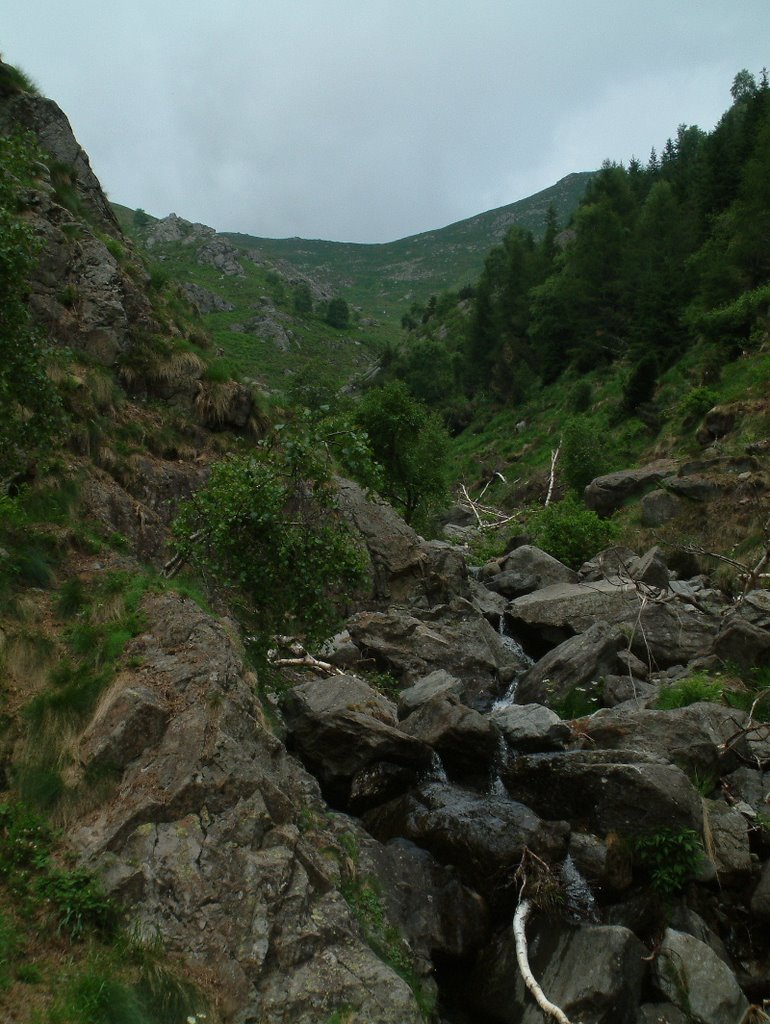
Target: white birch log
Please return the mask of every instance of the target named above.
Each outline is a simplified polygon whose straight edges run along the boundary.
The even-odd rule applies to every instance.
[[[570,1024],[569,1020],[560,1008],[548,1000],[529,967],[526,933],[526,923],[533,904],[527,899],[521,899],[517,907],[513,921],[513,930],[517,961],[522,976],[525,984],[544,1013],[548,1014],[561,1024]]]

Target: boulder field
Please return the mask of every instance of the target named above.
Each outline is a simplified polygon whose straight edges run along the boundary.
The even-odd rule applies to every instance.
[[[110,799],[78,820],[70,835],[82,858],[133,911],[142,929],[161,931],[170,950],[208,972],[217,1012],[227,1022],[406,1024],[421,1021],[518,1023],[543,1019],[517,965],[511,921],[522,894],[520,865],[526,856],[541,864],[549,896],[537,901],[527,929],[530,965],[547,996],[573,1021],[588,1024],[659,1021],[734,1024],[770,994],[770,830],[770,730],[723,700],[664,710],[655,707],[660,691],[706,665],[716,670],[737,634],[764,652],[770,609],[764,590],[731,604],[704,579],[674,580],[660,550],[632,560],[611,550],[575,575],[531,547],[480,571],[469,569],[459,548],[419,538],[381,502],[371,502],[355,484],[340,483],[340,504],[369,555],[372,593],[322,654],[332,670],[296,672],[267,700],[243,661],[235,628],[174,593],[145,596],[148,630],[128,645],[125,665],[78,744],[82,770],[108,766],[121,779]],[[533,584],[513,598],[487,584],[514,570]]]

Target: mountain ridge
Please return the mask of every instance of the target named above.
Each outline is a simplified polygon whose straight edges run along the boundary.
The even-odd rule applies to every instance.
[[[549,208],[552,204],[559,224],[564,224],[569,219],[595,171],[581,171],[571,173],[545,189],[507,205],[473,215],[445,226],[384,243],[341,242],[294,237],[275,239],[235,232],[220,233],[239,246],[258,250],[270,258],[280,258],[292,264],[304,273],[325,277],[353,303],[377,310],[379,314],[396,317],[409,303],[425,301],[433,293],[459,288],[476,280],[483,269],[484,259],[492,247],[500,242],[508,229],[515,225],[531,231],[537,237],[543,233]]]

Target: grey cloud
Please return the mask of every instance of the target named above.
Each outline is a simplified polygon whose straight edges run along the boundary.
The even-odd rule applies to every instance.
[[[0,21],[5,58],[22,66],[64,107],[108,192],[118,201],[162,215],[171,210],[222,229],[379,242],[437,227],[537,191],[568,172],[597,166],[604,158],[645,157],[684,121],[710,128],[729,102],[731,76],[744,65],[758,73],[770,24],[768,0],[705,0],[687,6],[655,0],[633,5],[603,0],[541,0],[537,4],[515,0],[219,0],[126,0],[117,6],[94,0],[4,0]]]

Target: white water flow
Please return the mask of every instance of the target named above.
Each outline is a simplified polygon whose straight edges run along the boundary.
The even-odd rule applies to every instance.
[[[448,777],[443,763],[438,753],[434,750],[432,754],[430,767],[424,773],[422,777],[423,781],[427,783],[448,783]]]
[[[569,854],[568,854],[562,864],[561,869],[562,880],[564,887],[567,909],[575,920],[590,920],[595,917],[597,909],[596,900],[588,883],[580,873]]]
[[[505,617],[501,614],[499,619],[498,632],[503,645],[515,655],[522,665],[522,673],[535,662],[524,650],[520,643],[506,632]],[[519,676],[518,673],[511,682],[505,694],[493,703],[492,710],[496,710],[508,707],[515,703],[515,699]]]
[[[494,761],[490,771],[489,782],[487,790],[487,795],[494,796],[508,797],[508,793],[502,780],[501,776],[501,772],[507,765],[509,758],[509,750],[508,745],[503,735],[498,736],[498,745]]]

